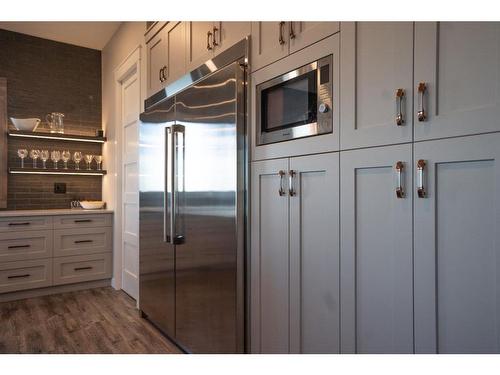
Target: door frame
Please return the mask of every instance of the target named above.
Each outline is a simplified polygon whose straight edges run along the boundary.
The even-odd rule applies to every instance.
[[[114,256],[113,263],[113,271],[112,286],[118,290],[122,289],[123,283],[123,261],[124,257],[123,240],[123,225],[124,220],[122,207],[123,205],[123,172],[122,168],[123,136],[121,127],[122,125],[122,83],[135,71],[138,77],[140,88],[140,110],[143,111],[144,85],[144,75],[142,71],[141,57],[142,51],[142,45],[137,45],[118,66],[114,72],[114,93],[115,101],[114,105],[115,125],[115,142],[111,146],[114,150],[114,171],[115,185],[113,191],[115,196],[114,201],[113,252]],[[139,307],[139,298],[136,302]]]

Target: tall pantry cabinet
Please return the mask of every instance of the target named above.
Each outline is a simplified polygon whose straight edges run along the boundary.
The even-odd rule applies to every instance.
[[[362,22],[340,24],[340,152],[323,154],[313,147],[290,154],[288,158],[255,161],[251,163],[251,351],[263,353],[301,352],[358,353],[500,353],[500,155],[500,23],[422,22],[378,23]],[[273,34],[280,35],[276,24],[268,24]],[[291,24],[285,24],[282,29],[289,34]],[[267,63],[262,55],[257,65]]]

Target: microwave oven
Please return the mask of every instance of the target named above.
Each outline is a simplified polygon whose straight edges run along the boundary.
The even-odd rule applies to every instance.
[[[333,56],[329,55],[303,66],[260,84],[256,85],[257,133],[257,145],[261,145],[285,141],[300,138],[330,133],[333,131],[332,101],[332,68]]]

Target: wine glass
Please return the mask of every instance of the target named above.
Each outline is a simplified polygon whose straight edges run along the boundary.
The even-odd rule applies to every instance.
[[[53,150],[51,153],[51,160],[53,161],[54,165],[54,169],[58,169],[58,162],[61,158],[61,154],[60,151],[56,150]]]
[[[73,156],[73,160],[75,161],[75,169],[77,170],[81,169],[79,167],[80,162],[82,159],[82,153],[77,151],[78,152],[75,152]]]
[[[43,168],[46,169],[46,162],[49,158],[49,151],[47,150],[41,150],[40,153],[40,157],[43,163]]]
[[[40,151],[36,149],[32,149],[29,154],[29,155],[33,160],[33,168],[37,168],[37,159],[38,159],[40,155]]]
[[[97,170],[101,170],[102,156],[103,155],[95,155],[94,158],[95,162],[96,160],[97,166]]]
[[[90,154],[85,154],[85,159],[87,163],[87,169],[90,170],[91,170],[91,163],[94,157],[94,155]]]
[[[68,169],[67,162],[71,159],[71,155],[70,151],[66,150],[65,150],[61,152],[61,157],[64,163],[64,169]]]
[[[21,159],[21,168],[24,168],[24,157],[25,159],[28,155],[28,150],[26,149],[18,149],[17,151],[18,155]]]

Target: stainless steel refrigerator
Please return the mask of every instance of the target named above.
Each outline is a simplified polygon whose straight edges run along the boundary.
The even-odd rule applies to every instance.
[[[142,314],[187,352],[200,353],[236,353],[244,351],[244,289],[246,154],[245,128],[246,98],[245,63],[247,41],[244,40],[221,55],[211,60],[179,81],[147,99],[145,112],[141,114],[139,145],[140,153],[140,290],[139,301]]]

